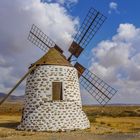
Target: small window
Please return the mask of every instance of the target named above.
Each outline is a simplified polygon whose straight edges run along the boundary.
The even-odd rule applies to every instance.
[[[53,82],[52,85],[52,100],[63,100],[62,89],[62,82]]]

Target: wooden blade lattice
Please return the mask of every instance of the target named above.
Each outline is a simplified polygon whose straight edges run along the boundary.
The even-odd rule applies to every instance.
[[[92,73],[91,73],[87,68],[81,76],[80,79],[80,84],[95,98],[100,104],[104,105],[108,103],[111,98],[115,95],[117,91],[106,83],[101,79],[94,74]]]
[[[106,17],[98,11],[93,8],[91,8],[88,13],[81,26],[78,32],[74,38],[75,42],[81,46],[83,48],[85,48],[88,44],[92,38],[93,38],[96,33],[100,28],[106,19]]]
[[[30,41],[44,51],[47,52],[49,48],[51,48],[55,46],[56,45],[54,41],[52,40],[44,33],[36,26],[33,24],[30,31],[28,38],[29,42]]]

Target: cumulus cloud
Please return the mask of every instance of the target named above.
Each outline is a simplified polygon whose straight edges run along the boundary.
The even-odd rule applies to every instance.
[[[50,3],[55,2],[61,4],[59,5],[64,5],[68,8],[69,8],[79,2],[77,1],[79,0],[42,0],[42,2],[49,2]]]
[[[116,12],[114,13],[119,13],[118,8],[118,4],[115,2],[110,2],[109,5],[109,9],[108,13],[110,14],[114,11]]]
[[[72,39],[72,35],[76,33],[75,27],[78,23],[78,20],[75,18],[70,16],[65,8],[59,4],[55,3],[43,3],[38,0],[16,0],[12,1],[6,0],[1,0],[0,3],[0,22],[1,20],[0,27],[0,82],[0,92],[5,92],[16,83],[19,78],[27,71],[30,64],[34,62],[44,54],[41,50],[28,41],[27,38],[29,31],[33,23],[39,27],[42,30],[60,46],[66,51],[66,52],[70,43]]]
[[[105,40],[100,42],[97,46],[97,47],[92,50],[93,54],[92,64],[91,64],[90,68],[91,70],[113,86],[117,88],[119,91],[118,96],[117,94],[115,98],[113,101],[117,102],[138,103],[139,103],[140,95],[140,51],[139,47],[140,41],[140,28],[136,28],[133,24],[126,23],[124,24],[120,24],[118,29],[116,35],[113,36],[111,40]]]

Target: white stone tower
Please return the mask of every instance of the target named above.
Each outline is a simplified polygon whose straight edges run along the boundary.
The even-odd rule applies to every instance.
[[[25,99],[22,117],[20,125],[18,127],[19,130],[42,131],[61,131],[81,129],[85,129],[90,127],[90,123],[85,114],[82,110],[81,98],[80,93],[78,77],[78,73],[76,69],[70,64],[64,56],[64,55],[54,48],[52,48],[44,55],[43,59],[39,60],[38,66],[27,78],[26,88]]]

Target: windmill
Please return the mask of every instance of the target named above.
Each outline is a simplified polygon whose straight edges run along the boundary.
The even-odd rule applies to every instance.
[[[106,17],[98,11],[93,8],[91,8],[85,18],[70,47],[69,48],[69,52],[72,54],[67,58],[65,57],[61,48],[52,40],[36,26],[33,24],[29,33],[28,40],[30,41],[44,51],[46,54],[30,66],[29,70],[19,81],[0,103],[1,105],[8,97],[20,84],[27,76],[25,101],[21,123],[18,127],[18,129],[23,130],[48,131],[60,131],[79,129],[84,129],[90,127],[89,121],[86,116],[82,110],[81,100],[79,87],[79,83],[86,89],[88,93],[92,95],[101,105],[106,105],[111,99],[117,91],[105,82],[82,65],[77,61],[73,66],[71,63],[73,57],[78,58],[84,50],[105,21]]]

